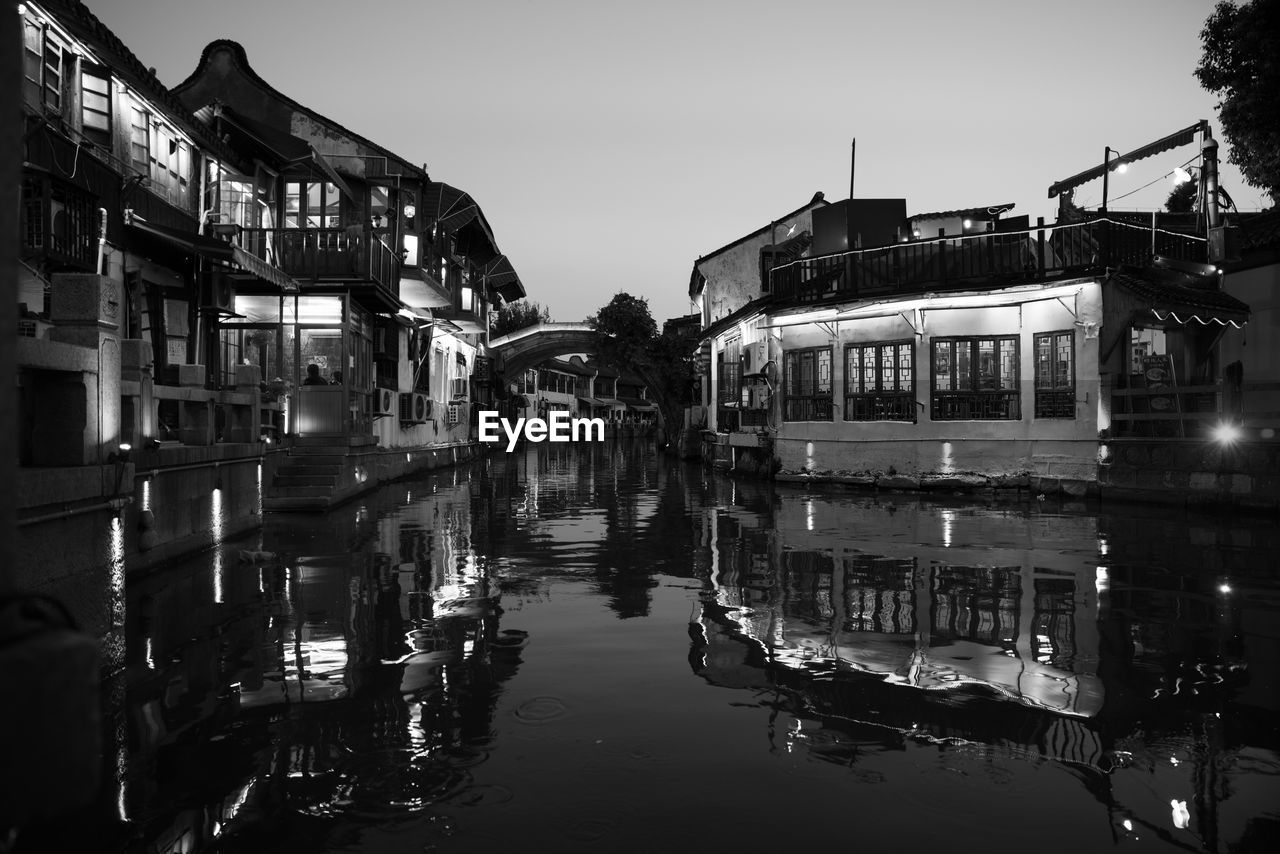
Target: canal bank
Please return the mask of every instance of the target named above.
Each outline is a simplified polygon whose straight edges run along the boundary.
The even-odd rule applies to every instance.
[[[491,449],[476,442],[460,442],[431,447],[395,448],[367,445],[341,452],[303,442],[281,450],[259,443],[164,447],[134,450],[105,465],[18,470],[15,492],[19,511],[15,552],[23,558],[13,567],[16,588],[50,596],[64,603],[80,627],[93,638],[107,638],[121,619],[102,590],[122,590],[124,578],[146,573],[261,528],[265,514],[277,510],[327,510],[395,480],[472,461]],[[296,485],[298,478],[328,481],[323,484]],[[103,664],[109,671],[116,656],[108,655]]]
[[[1010,465],[979,471],[961,471],[945,465],[938,471],[859,470],[783,469],[766,436],[748,443],[738,440],[738,434],[719,434],[702,437],[703,460],[729,475],[768,478],[780,483],[880,491],[959,494],[1020,494],[1030,498],[1049,497],[1147,503],[1210,509],[1232,509],[1273,514],[1280,510],[1280,442],[1265,440],[1166,439],[1114,438],[1098,444],[1097,463],[1088,467],[1077,464],[1055,464],[1051,454],[1042,454],[1034,470],[1021,464],[1027,460],[1011,459]]]

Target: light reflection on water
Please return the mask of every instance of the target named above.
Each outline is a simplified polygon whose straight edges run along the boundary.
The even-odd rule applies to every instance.
[[[257,547],[275,556],[262,565],[236,559],[240,543],[129,588],[127,749],[115,758],[124,782],[118,807],[154,851],[246,850],[508,850],[512,843],[551,850],[686,850],[692,838],[746,850],[821,839],[912,851],[928,845],[1065,850],[1089,847],[1247,849],[1280,824],[1278,733],[1276,533],[1246,520],[1170,519],[1144,511],[930,501],[779,489],[660,459],[645,446],[617,443],[582,452],[547,445],[388,487],[326,516],[270,516]]]

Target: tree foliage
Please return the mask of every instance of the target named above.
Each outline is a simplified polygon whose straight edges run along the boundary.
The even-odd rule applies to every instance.
[[[1173,188],[1168,197],[1165,204],[1166,210],[1171,213],[1188,213],[1194,210],[1198,190],[1197,183],[1193,181],[1187,181]]]
[[[638,298],[624,292],[618,292],[608,304],[585,320],[598,334],[598,352],[605,362],[621,368],[642,355],[657,337],[657,328],[645,298]]]
[[[1280,0],[1257,0],[1238,6],[1226,0],[1220,0],[1201,31],[1203,52],[1195,74],[1201,85],[1219,98],[1218,113],[1223,133],[1230,145],[1229,161],[1239,167],[1246,182],[1267,192],[1274,200],[1280,200],[1280,14]]]
[[[491,336],[496,337],[503,336],[539,323],[552,322],[548,308],[537,303],[521,299],[517,301],[504,304],[497,312],[491,327]]]
[[[681,422],[681,410],[691,402],[694,373],[691,349],[688,339],[672,334],[659,335],[646,299],[618,292],[608,304],[585,320],[598,334],[597,353],[603,363],[622,370],[633,370],[642,375],[648,384],[651,396],[659,406],[668,429],[677,430]]]

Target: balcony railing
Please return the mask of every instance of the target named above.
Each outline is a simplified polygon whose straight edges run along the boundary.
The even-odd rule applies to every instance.
[[[379,237],[368,229],[272,228],[245,228],[240,237],[242,248],[261,259],[275,265],[291,276],[303,282],[332,281],[366,282],[381,286],[398,297],[400,259]]]
[[[1056,224],[1016,231],[941,237],[801,259],[770,270],[771,292],[783,299],[805,302],[915,293],[980,286],[985,283],[1037,281],[1125,264],[1144,264],[1155,254],[1179,260],[1205,261],[1207,243],[1204,237],[1101,218],[1085,222]]]

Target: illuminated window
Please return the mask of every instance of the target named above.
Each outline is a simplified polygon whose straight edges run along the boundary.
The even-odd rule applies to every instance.
[[[340,227],[340,197],[336,186],[326,182],[298,182],[290,181],[285,183],[285,204],[283,224],[285,228],[325,228],[334,229]]]
[[[1034,335],[1035,359],[1035,418],[1075,418],[1075,384],[1074,331],[1049,332]]]
[[[109,150],[112,148],[111,128],[111,82],[109,74],[104,70],[92,67],[85,63],[82,68],[81,75],[82,100],[81,104],[83,132],[87,138]]]
[[[829,421],[833,419],[832,383],[832,348],[826,347],[787,351],[784,355],[784,381],[783,418],[787,421]]]
[[[932,379],[931,420],[1020,420],[1019,369],[1019,351],[1018,336],[974,337],[934,339],[932,343]]]
[[[742,381],[741,338],[736,335],[726,341],[718,355],[717,368],[717,425],[722,429],[731,431],[737,429],[740,423],[740,406]]]
[[[914,341],[897,341],[850,345],[845,347],[845,407],[844,420],[849,421],[916,421],[914,350]]]

